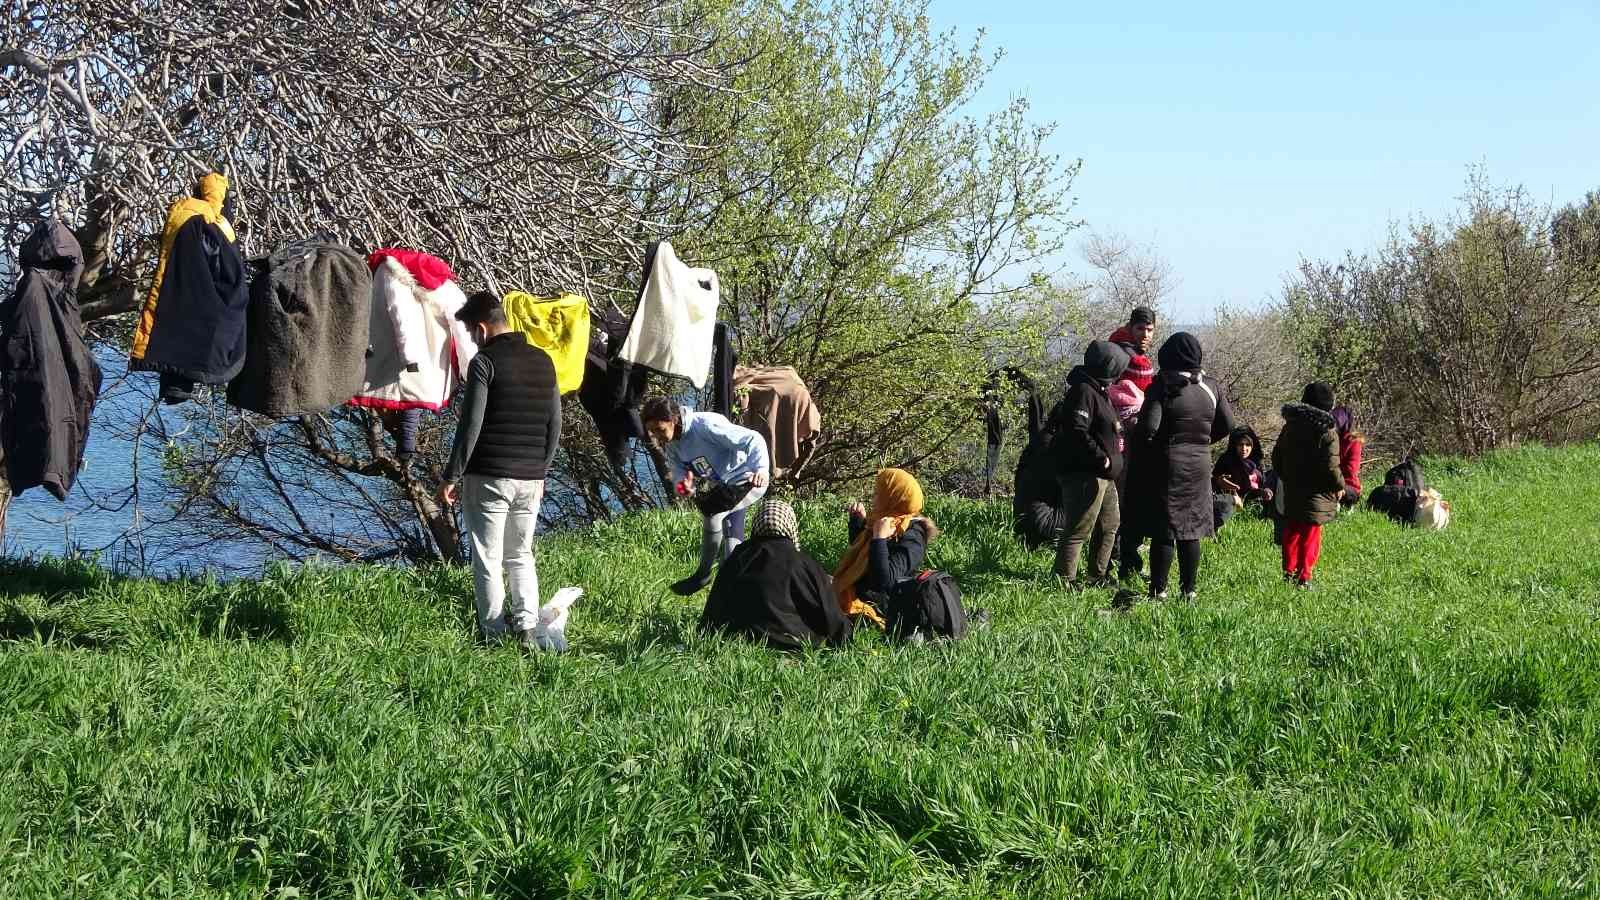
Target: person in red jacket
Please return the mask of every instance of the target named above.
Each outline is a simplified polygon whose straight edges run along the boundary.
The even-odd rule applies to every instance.
[[[1154,379],[1156,370],[1148,354],[1152,348],[1156,324],[1155,312],[1147,307],[1136,307],[1131,313],[1127,324],[1117,329],[1110,335],[1109,340],[1123,348],[1130,355],[1130,364],[1121,379],[1132,383],[1141,393],[1148,390]]]
[[[1341,406],[1332,411],[1339,438],[1340,468],[1344,483],[1344,493],[1341,499],[1342,506],[1347,509],[1355,506],[1360,501],[1361,489],[1360,472],[1365,440],[1364,435],[1355,428],[1353,415],[1347,407]]]

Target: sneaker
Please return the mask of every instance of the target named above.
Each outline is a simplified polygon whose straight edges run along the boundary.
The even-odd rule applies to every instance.
[[[671,585],[671,590],[677,595],[687,597],[698,593],[706,588],[712,581],[712,573],[696,573]]]
[[[1190,590],[1182,593],[1182,600],[1187,603],[1193,603],[1198,601],[1198,591]]]
[[[1165,602],[1168,598],[1168,592],[1164,591],[1152,592],[1150,595],[1150,600],[1158,602]]]
[[[1085,579],[1083,585],[1085,589],[1116,589],[1119,585],[1117,579],[1108,574],[1107,575],[1093,576]]]
[[[1294,583],[1299,590],[1306,591],[1312,591],[1312,583],[1310,579],[1303,579],[1305,580],[1296,579]]]

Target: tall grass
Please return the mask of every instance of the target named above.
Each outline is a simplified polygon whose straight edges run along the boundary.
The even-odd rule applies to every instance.
[[[895,647],[867,634],[843,651],[790,656],[694,635],[700,605],[665,590],[691,567],[697,526],[687,515],[647,515],[540,542],[543,589],[578,583],[589,591],[572,614],[573,653],[559,658],[472,646],[466,571],[320,567],[275,570],[256,583],[125,581],[83,563],[8,564],[0,581],[0,893],[6,896],[497,897],[1493,896],[1600,896],[1600,477],[1600,447],[1561,450],[1529,449],[1429,470],[1456,506],[1451,531],[1424,534],[1361,512],[1330,526],[1316,593],[1283,587],[1265,524],[1238,520],[1205,550],[1200,603],[1142,606],[1126,617],[1102,618],[1107,592],[1066,593],[1048,578],[1048,554],[1026,554],[1009,536],[1004,505],[934,502],[943,529],[933,562],[959,576],[971,603],[994,611],[994,627],[957,645]],[[802,509],[806,549],[831,562],[845,544],[837,508]]]

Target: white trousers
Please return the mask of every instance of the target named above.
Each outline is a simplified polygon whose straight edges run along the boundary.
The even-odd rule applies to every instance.
[[[540,603],[533,539],[544,490],[544,481],[467,475],[462,482],[462,508],[470,536],[478,632],[485,637],[496,637],[506,632],[533,629],[537,624]],[[505,604],[506,585],[502,580],[502,570],[512,598],[508,610]]]

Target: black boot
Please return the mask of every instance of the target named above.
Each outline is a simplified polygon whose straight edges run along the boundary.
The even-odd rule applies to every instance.
[[[712,582],[712,574],[709,570],[694,574],[671,585],[671,589],[675,594],[687,597],[698,593],[706,588]]]

